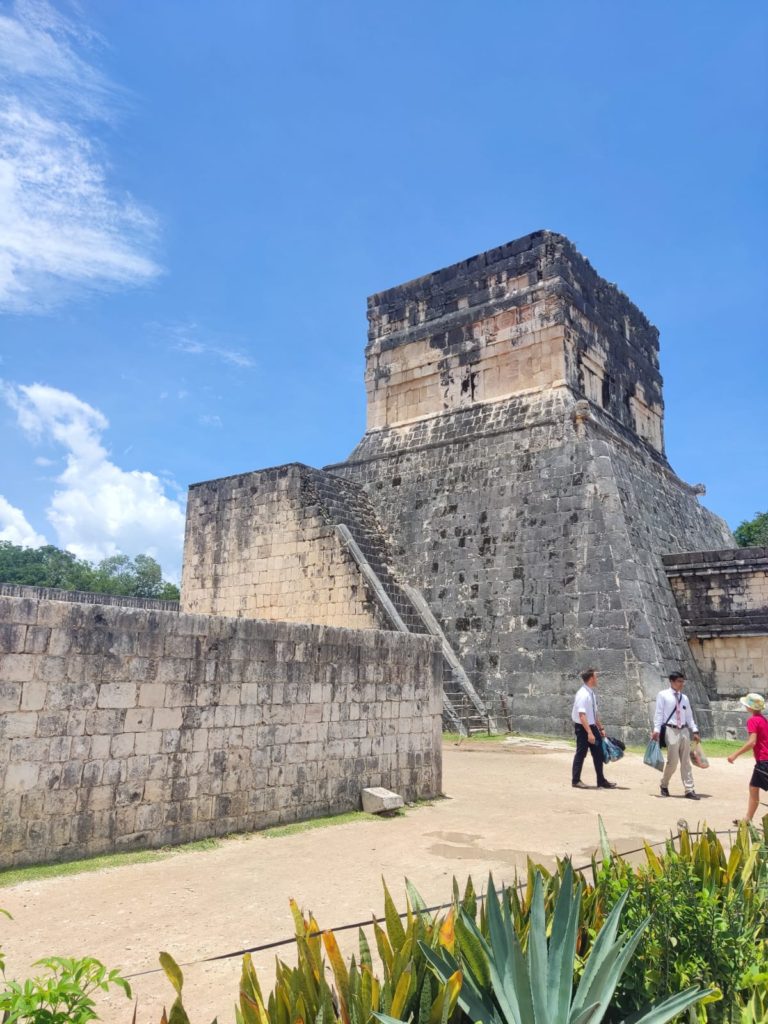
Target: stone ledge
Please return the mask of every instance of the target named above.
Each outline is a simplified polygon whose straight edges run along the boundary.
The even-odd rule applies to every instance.
[[[667,554],[661,556],[662,562],[668,575],[681,575],[693,573],[699,570],[714,571],[739,571],[743,568],[768,568],[768,547],[740,548],[734,548]]]

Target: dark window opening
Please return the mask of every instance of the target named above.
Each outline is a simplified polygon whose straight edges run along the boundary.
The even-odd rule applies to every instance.
[[[602,385],[601,404],[604,409],[608,409],[610,405],[612,392],[612,379],[607,373],[602,380]]]
[[[475,395],[478,373],[478,371],[473,372],[468,370],[461,383],[461,391],[462,395],[469,395],[471,401],[475,401]]]

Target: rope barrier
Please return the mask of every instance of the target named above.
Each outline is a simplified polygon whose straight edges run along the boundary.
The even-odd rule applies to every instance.
[[[296,936],[265,943],[255,946],[182,963],[179,967],[188,967],[225,960],[280,947],[296,942]],[[622,859],[658,846],[664,846],[681,838],[682,831],[668,838],[613,855]],[[369,918],[363,921],[346,924],[329,929],[323,929],[309,933],[308,938],[319,938],[325,930],[336,933],[369,926],[372,922]],[[126,980],[161,972],[163,968],[154,968],[125,975]],[[454,906],[452,901],[425,908],[418,913],[431,913]],[[717,836],[732,835],[735,830],[731,828],[722,830],[706,830],[707,833],[712,833]],[[521,890],[527,885],[527,879],[511,887],[502,884],[501,889],[514,888]],[[574,872],[582,872],[592,867],[592,860],[589,863],[573,868]],[[683,829],[691,836],[699,836],[705,833],[699,830],[691,830]],[[397,914],[399,918],[407,918],[408,910]],[[604,857],[594,862],[600,866],[606,861]],[[477,894],[477,899],[481,901],[485,899],[485,894]]]

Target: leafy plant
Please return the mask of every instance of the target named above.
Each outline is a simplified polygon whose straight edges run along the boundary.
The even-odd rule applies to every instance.
[[[685,830],[659,853],[647,846],[645,863],[639,866],[615,853],[601,824],[601,860],[593,859],[591,877],[575,873],[569,861],[562,859],[551,873],[529,861],[521,883],[497,895],[491,882],[487,900],[478,899],[470,878],[462,895],[454,880],[452,905],[445,914],[430,914],[416,890],[408,883],[405,918],[401,918],[385,885],[383,919],[373,921],[371,945],[361,929],[356,956],[343,958],[333,932],[321,932],[312,915],[304,916],[292,902],[297,946],[296,967],[278,961],[275,988],[264,993],[250,958],[244,957],[236,1024],[369,1024],[372,1017],[423,1024],[515,1024],[516,1020],[546,1024],[630,1020],[658,1024],[688,1009],[689,1019],[734,1024],[768,1024],[768,816],[760,831],[741,826],[727,852],[714,832],[706,830],[695,838]],[[162,961],[178,994],[170,1015],[161,1024],[189,1024],[181,999],[182,973],[165,953]],[[619,919],[630,933],[619,938]]]
[[[713,995],[695,1010],[700,1021],[737,1021],[740,1009],[750,1001],[756,983],[750,980],[768,971],[768,863],[765,847],[746,827],[740,829],[728,854],[715,833],[706,829],[694,840],[685,829],[676,841],[670,840],[661,855],[646,847],[646,865],[631,869],[614,854],[604,860],[596,875],[596,889],[608,907],[622,897],[626,898],[625,919],[631,926],[648,917],[650,922],[617,991],[616,1007],[626,1014],[695,982],[713,987]]]
[[[88,957],[77,959],[57,957],[49,957],[36,962],[34,966],[46,967],[48,974],[22,981],[5,981],[6,988],[0,994],[0,1010],[4,1024],[85,1024],[98,1018],[91,995],[98,990],[106,992],[111,987],[121,988],[129,999],[132,992],[129,983],[115,970],[109,970],[98,960]]]
[[[379,1011],[423,1024],[446,1024],[456,1008],[460,983],[458,977],[441,986],[429,970],[421,947],[435,948],[442,943],[454,948],[453,910],[443,917],[432,917],[416,889],[407,882],[406,921],[402,921],[384,884],[384,921],[373,920],[375,944],[381,963],[381,977],[375,973],[371,949],[362,928],[358,937],[359,955],[345,963],[333,931],[321,932],[313,915],[304,916],[295,902],[291,901],[297,944],[297,962],[295,967],[277,960],[275,985],[266,1000],[250,956],[244,956],[236,1018],[237,1024],[295,1024],[299,1021],[327,1024],[368,1024],[374,1012]],[[169,1016],[160,1024],[190,1024],[182,1003],[183,974],[168,953],[162,953],[161,963],[177,994]],[[462,905],[476,911],[476,898],[470,881]]]
[[[584,962],[584,968],[575,990],[573,981],[582,887],[580,880],[574,887],[572,869],[567,864],[554,908],[549,942],[541,874],[534,877],[527,948],[524,954],[507,901],[500,901],[490,877],[486,899],[488,940],[465,910],[459,916],[467,933],[458,959],[446,952],[422,948],[434,971],[444,984],[458,973],[464,975],[458,1001],[470,1021],[486,1024],[596,1024],[604,1018],[619,980],[637,946],[647,922],[643,922],[631,936],[617,937],[620,917],[626,897],[621,897],[607,918]],[[638,1024],[665,1024],[707,994],[695,986],[670,998],[641,1018]]]

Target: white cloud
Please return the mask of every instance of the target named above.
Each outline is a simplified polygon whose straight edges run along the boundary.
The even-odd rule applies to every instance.
[[[0,540],[9,541],[14,544],[26,547],[39,547],[47,543],[46,538],[34,530],[22,511],[9,503],[4,497],[0,495]]]
[[[77,53],[93,39],[42,0],[18,0],[11,16],[0,16],[0,309],[14,312],[45,309],[75,289],[117,287],[143,283],[160,273],[150,254],[156,230],[155,218],[129,195],[120,193],[108,183],[106,160],[84,130],[88,119],[107,119],[119,95],[101,73]]]
[[[101,412],[71,393],[40,384],[18,386],[6,384],[2,388],[2,395],[15,412],[19,426],[32,441],[53,442],[64,448],[66,467],[56,479],[57,487],[47,508],[47,517],[56,531],[59,545],[83,558],[97,560],[119,552],[131,555],[146,553],[156,558],[170,576],[178,577],[184,528],[184,511],[181,503],[168,497],[163,482],[154,473],[121,469],[112,461],[102,442],[102,436],[110,424]]]
[[[223,426],[221,417],[215,414],[204,414],[199,417],[199,421],[201,425],[209,427],[220,428]]]
[[[206,331],[197,323],[190,322],[169,325],[153,324],[149,325],[157,332],[170,337],[173,349],[188,355],[203,356],[216,359],[241,369],[254,369],[257,363],[248,352],[230,345],[222,345],[218,340],[211,340],[206,336],[214,332]],[[205,340],[201,339],[200,334],[205,336]]]

